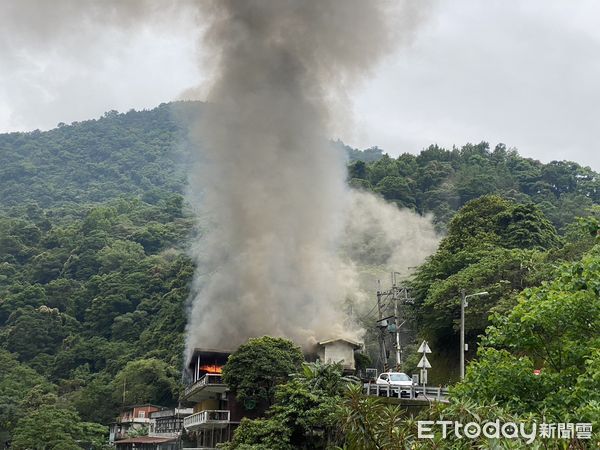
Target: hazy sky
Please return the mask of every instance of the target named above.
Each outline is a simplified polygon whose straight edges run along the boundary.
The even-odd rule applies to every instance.
[[[392,154],[416,152],[432,143],[449,146],[484,140],[518,148],[521,154],[543,160],[570,159],[600,170],[600,148],[597,137],[600,126],[600,2],[592,0],[563,1],[545,0],[440,0],[434,3],[410,43],[399,48],[374,70],[373,78],[351,94],[354,123],[336,136],[359,148],[377,145]],[[196,61],[199,32],[192,16],[180,10],[143,21],[119,23],[119,27],[106,26],[108,18],[85,19],[71,14],[68,1],[59,1],[62,8],[46,9],[55,2],[25,0],[0,0],[0,131],[48,129],[59,123],[98,117],[105,111],[151,108],[163,102],[181,98],[183,93],[208,75]]]

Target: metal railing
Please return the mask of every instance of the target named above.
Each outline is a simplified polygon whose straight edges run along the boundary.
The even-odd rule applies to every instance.
[[[188,415],[193,413],[193,408],[173,408],[175,409],[170,409],[158,411],[150,413],[150,419],[155,419],[169,417],[174,417],[184,415]]]
[[[186,429],[190,427],[198,426],[206,424],[222,424],[230,422],[230,411],[226,410],[205,410],[191,415],[185,418],[183,424]]]
[[[127,415],[129,416],[118,416],[116,422],[119,423],[123,424],[134,423],[140,423],[145,424],[150,423],[150,418],[148,417],[135,417],[131,415]]]
[[[363,387],[363,391],[367,396],[392,397],[403,399],[418,400],[441,401],[443,402],[448,401],[448,389],[440,387],[406,386],[407,387],[400,386],[386,385],[370,383],[366,383]]]
[[[192,384],[186,387],[184,393],[185,396],[189,395],[190,393],[199,388],[211,385],[223,385],[224,383],[221,374],[206,374],[198,380]]]
[[[176,438],[180,435],[180,431],[163,432],[149,431],[148,433],[148,437],[161,437]]]

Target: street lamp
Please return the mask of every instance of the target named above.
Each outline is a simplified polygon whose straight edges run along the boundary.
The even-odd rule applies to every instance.
[[[467,299],[471,297],[480,296],[485,296],[490,294],[486,291],[476,293],[467,295],[464,289],[461,292],[461,315],[460,338],[460,376],[461,380],[464,379],[465,373],[465,350],[466,352],[465,343],[465,307],[468,307]]]

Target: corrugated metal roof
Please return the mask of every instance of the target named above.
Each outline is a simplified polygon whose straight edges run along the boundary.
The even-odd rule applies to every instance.
[[[362,347],[362,343],[352,340],[345,338],[333,338],[331,339],[330,339],[318,342],[319,345],[326,345],[334,342],[341,341],[346,342],[358,348]]]
[[[128,438],[116,441],[114,445],[131,443],[140,444],[151,443],[149,444],[158,443],[175,442],[177,438],[171,437],[158,437],[141,436],[137,437]]]

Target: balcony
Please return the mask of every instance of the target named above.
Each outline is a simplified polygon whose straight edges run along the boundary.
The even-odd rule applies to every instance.
[[[227,385],[223,383],[222,375],[218,374],[205,374],[196,382],[186,387],[182,398],[187,401],[198,401],[212,397],[216,394],[224,393],[228,390]]]
[[[122,424],[149,424],[150,422],[150,418],[146,417],[135,417],[131,415],[126,415],[128,416],[121,416],[117,418],[116,422]]]
[[[185,429],[193,431],[210,428],[212,429],[219,428],[224,428],[230,423],[230,411],[226,410],[204,410],[184,418],[183,424]]]
[[[193,413],[193,408],[171,408],[173,409],[168,409],[160,411],[152,412],[150,415],[150,419],[161,419],[168,418],[183,417],[189,415]]]

